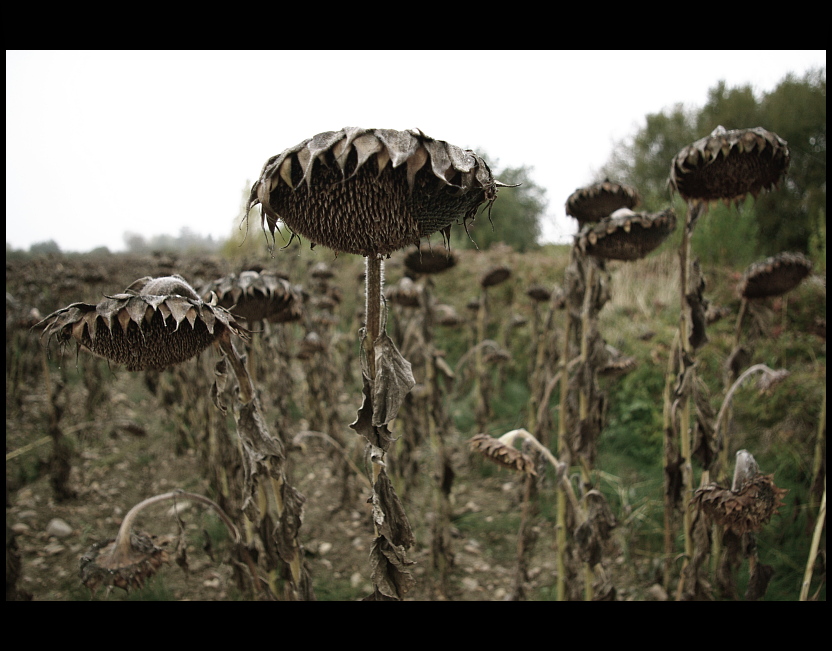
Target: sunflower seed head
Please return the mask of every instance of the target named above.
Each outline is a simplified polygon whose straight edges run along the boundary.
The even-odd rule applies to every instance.
[[[422,288],[409,278],[405,276],[397,283],[386,290],[385,295],[388,300],[393,303],[405,307],[419,307],[422,292]]]
[[[303,300],[300,290],[275,273],[247,270],[237,274],[231,274],[215,281],[204,288],[202,294],[207,301],[211,291],[216,294],[219,306],[244,319],[249,323],[265,321],[284,323],[299,320],[302,316],[302,306]]]
[[[159,370],[185,361],[198,354],[217,339],[226,329],[243,338],[249,338],[249,331],[239,325],[228,311],[204,302],[198,297],[193,298],[177,294],[173,295],[124,293],[106,297],[96,305],[81,303],[74,303],[51,314],[33,327],[44,328],[41,337],[55,337],[62,346],[74,339],[78,347],[95,355],[126,366],[129,371],[152,369]],[[145,288],[149,285],[154,292],[166,287],[165,283],[153,284],[154,279],[141,279],[130,286]],[[186,291],[184,287],[178,286],[179,291]]]
[[[415,247],[406,254],[404,260],[405,267],[410,271],[416,274],[435,274],[440,273],[455,266],[458,261],[458,255],[448,249],[440,251],[431,246],[422,245]]]
[[[479,452],[492,461],[507,468],[531,475],[537,475],[533,459],[528,455],[486,434],[477,434],[468,441],[472,451]]]
[[[169,550],[173,541],[166,537],[161,538],[141,532],[131,532],[130,548],[127,556],[113,552],[116,544],[115,540],[95,544],[80,558],[80,576],[84,585],[94,593],[103,585],[119,587],[127,591],[134,588],[141,588],[149,578],[153,576],[161,566],[169,562],[170,558]]]
[[[247,211],[259,204],[261,208],[261,221],[274,235],[279,219],[294,233],[333,250],[364,255],[385,255],[419,241],[423,237],[447,228],[456,221],[473,219],[479,206],[496,198],[498,184],[484,160],[473,152],[427,136],[418,130],[401,131],[347,127],[338,131],[321,133],[269,159],[251,190]]]
[[[695,142],[681,150],[672,161],[669,183],[672,191],[677,192],[687,201],[708,203],[714,201],[739,202],[749,193],[755,197],[761,192],[775,187],[789,168],[790,156],[787,143],[775,134],[759,127],[749,129],[729,130],[718,127],[710,135]]]
[[[585,254],[600,258],[630,261],[642,258],[655,249],[676,229],[676,217],[674,211],[670,209],[657,213],[636,213],[628,209],[620,209],[595,224],[585,226],[576,237],[577,246]]]
[[[634,188],[605,179],[604,181],[575,191],[568,199],[566,203],[566,213],[578,220],[580,226],[601,220],[620,208],[633,208],[641,202],[641,197]]]
[[[777,296],[787,293],[799,285],[811,272],[813,264],[804,254],[784,252],[755,263],[746,269],[738,285],[739,293],[745,298],[761,298]]]
[[[481,286],[484,288],[495,286],[504,282],[511,276],[511,272],[509,268],[502,265],[498,265],[488,270],[483,276],[480,281]]]

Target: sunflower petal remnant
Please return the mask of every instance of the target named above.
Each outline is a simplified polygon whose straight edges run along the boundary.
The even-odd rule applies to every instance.
[[[335,132],[323,132],[269,159],[251,190],[246,211],[260,204],[261,222],[273,235],[280,220],[294,233],[335,251],[365,255],[387,255],[437,231],[443,231],[455,222],[473,220],[479,207],[494,200],[499,185],[484,160],[473,152],[427,136],[418,130],[365,129],[348,127]]]

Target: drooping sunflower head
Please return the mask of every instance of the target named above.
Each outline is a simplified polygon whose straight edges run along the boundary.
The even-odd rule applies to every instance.
[[[807,257],[799,253],[784,252],[753,264],[746,269],[739,283],[739,292],[743,298],[761,298],[779,296],[787,293],[796,287],[812,272],[812,262]]]
[[[620,208],[626,208],[631,209],[639,204],[641,200],[640,196],[634,188],[605,179],[603,182],[577,189],[568,199],[566,203],[566,213],[578,220],[580,227],[602,220]]]
[[[237,274],[231,274],[215,281],[204,288],[203,294],[207,299],[212,291],[217,295],[218,305],[245,319],[249,323],[265,321],[284,323],[299,320],[302,316],[302,307],[303,299],[300,292],[286,280],[275,273],[247,270]]]
[[[458,254],[449,250],[439,250],[433,247],[423,245],[414,248],[408,251],[404,258],[404,264],[407,270],[415,274],[437,274],[454,267],[458,261]]]
[[[510,268],[504,265],[496,265],[487,270],[485,274],[481,277],[480,282],[481,287],[486,288],[495,286],[503,283],[511,276],[511,272]]]
[[[578,247],[583,253],[600,258],[630,261],[642,258],[655,249],[673,232],[676,226],[676,217],[674,211],[670,209],[657,213],[636,213],[628,209],[619,209],[606,218],[595,224],[585,226],[576,238]]]
[[[171,560],[172,544],[170,537],[159,537],[142,532],[132,531],[128,554],[113,554],[117,541],[111,540],[95,544],[80,558],[80,575],[83,584],[94,593],[102,586],[112,586],[121,588],[127,591],[142,587],[160,568]]]
[[[503,441],[484,434],[477,434],[468,441],[472,451],[479,452],[492,461],[507,468],[529,475],[537,475],[534,461],[531,457]]]
[[[180,275],[154,279],[145,277],[133,283],[125,293],[108,296],[97,304],[74,303],[51,314],[33,327],[44,328],[41,337],[55,337],[62,346],[74,339],[79,348],[116,363],[125,365],[130,372],[151,369],[160,370],[185,361],[197,355],[215,341],[227,330],[244,338],[249,336],[249,331],[237,323],[232,315],[222,308],[202,301],[191,286]]]
[[[293,233],[333,250],[367,256],[387,255],[439,230],[445,232],[454,222],[472,220],[480,206],[495,201],[498,185],[485,161],[473,152],[427,136],[418,130],[401,131],[347,127],[338,131],[323,132],[269,159],[251,190],[247,211],[260,204],[262,221],[274,236],[278,221],[282,221]]]
[[[775,187],[789,168],[790,156],[787,143],[776,134],[759,127],[747,129],[727,130],[720,125],[709,135],[680,150],[672,162],[669,181],[672,191],[679,193],[686,201],[708,203],[714,201],[739,202],[749,194],[755,197],[761,192]]]

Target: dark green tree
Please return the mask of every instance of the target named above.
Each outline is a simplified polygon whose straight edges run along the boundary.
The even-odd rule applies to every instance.
[[[541,230],[541,220],[547,205],[545,189],[536,184],[531,178],[532,168],[525,166],[510,168],[497,169],[489,163],[492,170],[496,170],[493,176],[506,184],[521,184],[517,187],[499,189],[498,198],[491,207],[489,224],[489,210],[487,206],[479,212],[474,224],[468,223],[468,234],[463,228],[451,228],[451,248],[475,248],[486,249],[494,243],[502,242],[521,252],[537,248]]]
[[[32,254],[60,254],[61,250],[58,244],[52,239],[51,240],[30,244],[29,252]]]

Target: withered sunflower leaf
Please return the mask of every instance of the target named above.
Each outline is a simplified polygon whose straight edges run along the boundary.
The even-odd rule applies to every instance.
[[[373,540],[370,553],[370,560],[372,581],[382,595],[400,600],[414,584],[415,580],[408,568],[414,563],[407,560],[403,549],[395,547],[382,535]]]
[[[415,385],[411,364],[400,353],[392,340],[386,333],[382,333],[374,343],[376,375],[373,390],[373,426],[379,427],[387,424],[395,418],[407,394]]]

